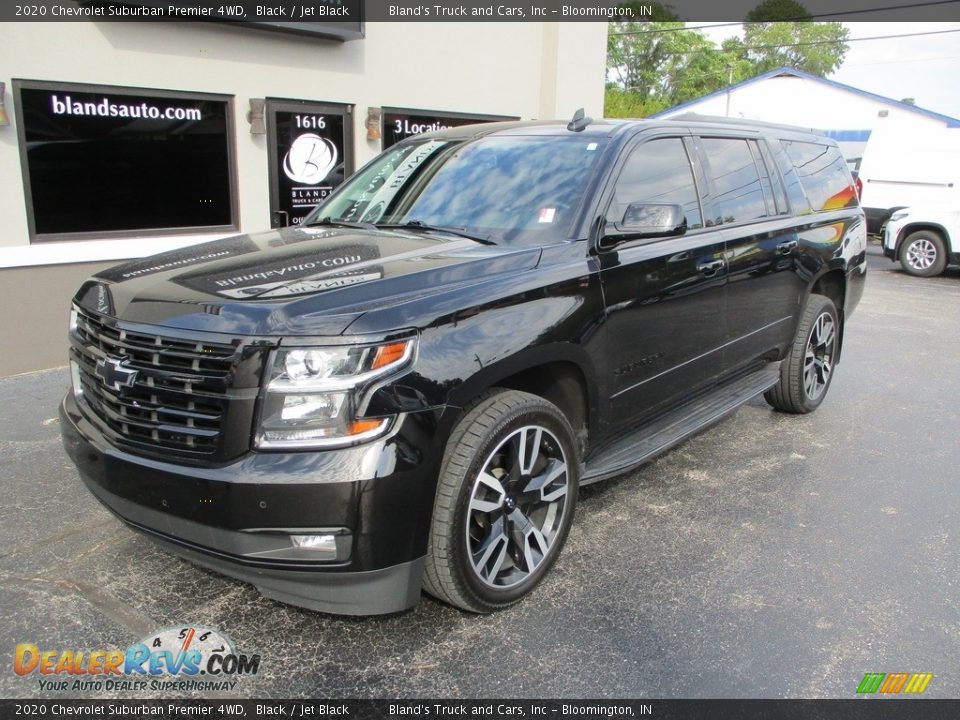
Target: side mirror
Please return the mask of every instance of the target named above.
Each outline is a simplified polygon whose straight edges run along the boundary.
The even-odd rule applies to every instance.
[[[628,240],[676,236],[686,234],[687,224],[683,208],[677,204],[665,204],[637,202],[628,206],[620,222],[605,226],[601,246],[607,249]]]

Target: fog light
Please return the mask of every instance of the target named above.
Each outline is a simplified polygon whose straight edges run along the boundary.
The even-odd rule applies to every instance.
[[[290,538],[294,547],[317,552],[329,553],[336,559],[336,536],[331,534],[325,534],[323,535],[291,535]]]

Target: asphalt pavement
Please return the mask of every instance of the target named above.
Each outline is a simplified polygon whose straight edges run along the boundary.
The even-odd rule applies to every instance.
[[[39,686],[37,673],[21,677],[12,672],[14,645],[28,642],[53,651],[124,648],[164,627],[217,627],[244,652],[261,654],[260,671],[224,694],[236,697],[681,698],[728,697],[853,697],[864,672],[933,672],[925,696],[960,698],[960,452],[958,412],[960,393],[960,271],[931,279],[909,278],[871,246],[866,294],[847,328],[843,357],[828,397],[818,412],[802,417],[773,413],[760,398],[634,473],[584,489],[567,546],[551,574],[530,598],[509,610],[485,618],[466,614],[424,596],[417,608],[397,616],[351,619],[313,613],[264,599],[250,586],[207,572],[162,551],[121,525],[88,494],[60,446],[56,407],[69,382],[64,368],[0,380],[0,653],[0,697],[57,697]],[[60,697],[124,696],[124,691],[61,692]],[[147,690],[135,696],[182,697],[190,693]]]

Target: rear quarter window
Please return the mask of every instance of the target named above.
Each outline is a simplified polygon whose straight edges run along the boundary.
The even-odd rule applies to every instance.
[[[834,146],[808,142],[792,141],[781,141],[784,150],[790,161],[811,208],[814,212],[833,210],[857,205],[857,197],[848,166],[838,148]],[[788,193],[790,189],[788,181]]]

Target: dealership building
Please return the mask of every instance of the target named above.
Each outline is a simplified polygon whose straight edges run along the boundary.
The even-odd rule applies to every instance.
[[[329,24],[126,23],[94,22],[0,23],[0,81],[4,84],[0,117],[0,163],[5,177],[0,187],[0,305],[0,334],[9,339],[0,358],[0,377],[66,364],[66,323],[70,297],[85,277],[116,262],[237,234],[295,224],[349,174],[387,146],[412,134],[445,126],[502,119],[567,118],[580,106],[596,117],[602,115],[606,45],[606,23],[412,23]]]
[[[813,128],[837,141],[846,158],[853,160],[862,156],[873,132],[882,129],[894,129],[904,136],[917,135],[948,129],[960,129],[960,120],[905,102],[882,96],[793,68],[780,67],[663,111],[653,117],[670,118],[690,113],[756,120]]]

